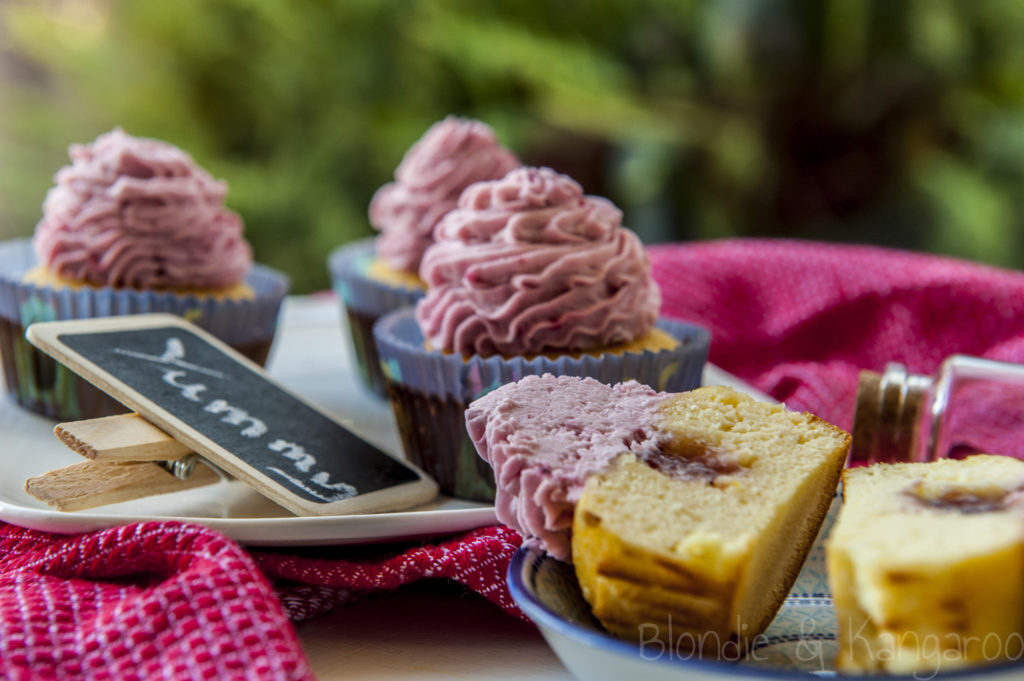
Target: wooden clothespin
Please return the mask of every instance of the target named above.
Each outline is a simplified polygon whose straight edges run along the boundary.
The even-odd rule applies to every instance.
[[[28,480],[28,491],[66,511],[212,482],[206,472],[178,481],[165,470],[188,467],[181,457],[193,453],[298,515],[326,515],[396,510],[425,502],[437,495],[437,484],[419,469],[368,444],[340,423],[269,378],[263,369],[201,329],[174,315],[151,314],[32,324],[25,334],[30,342],[132,410],[136,415],[62,425],[57,436],[91,460]],[[165,466],[153,461],[177,462]]]
[[[219,481],[223,477],[188,448],[135,413],[58,424],[53,432],[64,444],[88,460],[27,479],[25,487],[28,493],[60,511],[74,511],[202,486]]]

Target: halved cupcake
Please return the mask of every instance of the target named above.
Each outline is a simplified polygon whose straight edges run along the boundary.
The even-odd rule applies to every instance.
[[[838,617],[840,651],[836,669],[848,673],[899,673],[930,679],[935,673],[973,665],[1020,659],[1024,647],[1024,462],[1005,456],[975,455],[962,460],[942,459],[927,463],[880,464],[847,470],[842,478],[844,503],[826,546],[828,577]]]
[[[498,519],[556,558],[573,563],[582,592],[594,615],[610,633],[646,644],[658,641],[665,647],[709,658],[748,651],[773,617],[793,583],[831,504],[850,440],[847,433],[811,415],[788,411],[781,405],[759,402],[728,387],[711,386],[680,393],[663,393],[633,382],[609,386],[590,379],[545,376],[529,377],[496,390],[472,404],[466,414],[467,427],[482,458],[493,466],[498,492],[495,506]]]

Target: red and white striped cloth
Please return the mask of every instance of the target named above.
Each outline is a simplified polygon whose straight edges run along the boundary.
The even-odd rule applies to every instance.
[[[503,527],[482,528],[462,535],[401,547],[350,547],[328,551],[245,550],[214,531],[196,526],[160,521],[76,536],[51,535],[0,524],[0,677],[12,679],[312,679],[312,674],[290,623],[325,612],[363,594],[433,577],[459,581],[513,615],[518,614],[504,583],[505,570],[521,538]],[[1024,362],[1024,275],[947,259],[872,248],[780,241],[726,241],[650,248],[654,273],[664,293],[662,314],[705,324],[712,332],[711,361],[788,404],[849,428],[858,372],[862,368],[880,369],[888,361],[902,361],[913,371],[930,373],[945,356],[957,352]]]

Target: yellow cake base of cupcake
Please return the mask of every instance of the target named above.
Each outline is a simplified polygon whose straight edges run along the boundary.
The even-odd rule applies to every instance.
[[[728,387],[711,386],[672,396],[662,404],[659,430],[667,434],[664,465],[676,470],[669,474],[629,454],[620,455],[609,469],[588,478],[575,509],[571,542],[572,561],[584,596],[605,628],[617,636],[648,644],[655,642],[710,658],[731,656],[734,649],[744,651],[772,619],[796,577],[832,501],[849,444],[849,434],[811,415],[787,411],[783,406],[756,401]]]
[[[679,341],[670,334],[658,328],[653,328],[645,334],[629,342],[583,351],[542,353],[546,358],[553,359],[566,355],[575,358],[579,358],[586,355],[597,357],[605,354],[620,355],[633,353],[656,352],[673,349],[679,346]],[[528,355],[528,360],[539,355]]]
[[[555,351],[522,355],[523,359],[530,361],[539,357],[544,357],[551,360],[556,360],[563,357],[578,359],[585,356],[598,357],[606,355],[640,354],[644,352],[658,352],[675,349],[680,346],[680,341],[664,330],[657,328],[653,328],[645,334],[629,342],[614,345],[604,346],[587,350],[567,351]],[[424,348],[428,350],[434,349],[429,341],[424,341]],[[444,355],[455,354],[444,351]]]
[[[388,265],[378,258],[374,258],[366,272],[366,276],[376,281],[389,285],[409,289],[426,290],[426,284],[416,273],[397,269]]]
[[[62,277],[43,265],[37,265],[25,273],[21,279],[22,283],[43,287],[60,288],[75,290],[91,286],[87,284]],[[169,291],[181,295],[194,295],[204,297],[211,297],[218,300],[253,300],[256,296],[251,287],[243,281],[230,287],[223,289],[190,289],[186,288],[166,289],[158,289]]]

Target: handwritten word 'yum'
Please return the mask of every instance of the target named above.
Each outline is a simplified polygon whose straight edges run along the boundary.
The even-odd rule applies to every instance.
[[[205,382],[190,382],[189,372],[199,373],[217,378],[225,378],[221,372],[186,362],[184,345],[179,338],[169,338],[163,355],[151,355],[115,348],[116,353],[142,359],[162,366],[162,381],[178,390],[180,396],[191,402],[203,404],[203,412],[219,418],[220,422],[239,427],[239,435],[245,438],[259,439],[269,432],[265,422],[250,414],[246,410],[219,397],[207,400],[204,395],[209,389]],[[280,467],[270,466],[265,469],[288,481],[292,485],[325,502],[339,501],[355,496],[358,492],[354,486],[344,482],[332,483],[326,470],[309,474],[317,465],[317,459],[299,444],[275,437],[267,445],[267,449],[278,454],[303,476],[297,476]]]

